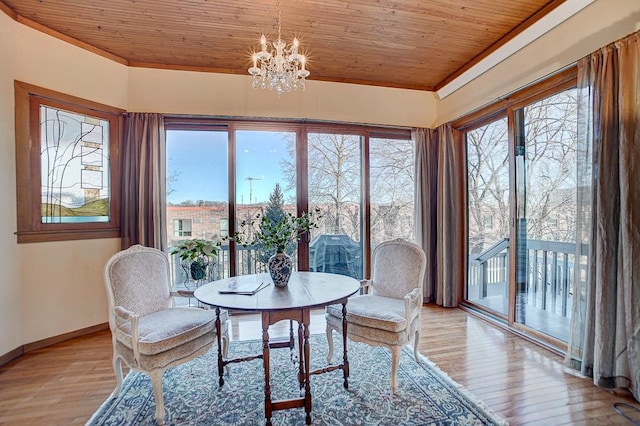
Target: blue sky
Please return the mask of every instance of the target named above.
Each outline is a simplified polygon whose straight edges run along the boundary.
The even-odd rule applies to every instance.
[[[175,203],[190,200],[227,201],[228,172],[228,160],[227,133],[210,131],[167,131],[167,175],[171,176],[173,172],[177,172],[175,181],[168,183],[173,191],[168,197],[168,202]],[[250,192],[253,203],[266,202],[276,182],[280,182],[284,189],[284,181],[281,177],[280,160],[288,156],[285,134],[278,132],[254,131],[236,131],[237,167],[237,203],[248,204]],[[284,196],[289,197],[295,195],[292,191]]]

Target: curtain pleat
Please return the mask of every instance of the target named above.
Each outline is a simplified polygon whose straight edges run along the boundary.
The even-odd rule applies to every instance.
[[[128,113],[126,119],[125,139],[122,157],[122,204],[121,221],[122,225],[121,248],[125,249],[136,243],[166,251],[166,150],[164,124],[163,116],[159,114],[147,113]]]
[[[585,269],[587,278],[582,280],[576,275],[570,339],[566,360],[567,364],[592,377],[597,386],[630,388],[636,399],[639,399],[640,365],[640,220],[640,171],[637,165],[640,158],[640,55],[639,40],[640,32],[603,48],[578,62],[578,98],[579,111],[578,132],[580,181],[586,187],[580,187],[578,194],[578,240],[589,245],[590,262]]]
[[[463,291],[466,268],[465,220],[466,204],[465,194],[466,188],[466,152],[463,144],[455,140],[451,124],[445,124],[436,129],[413,129],[412,135],[416,145],[416,230],[417,242],[424,250],[427,256],[427,270],[425,275],[424,296],[426,302],[434,302],[445,307],[456,307],[461,301]]]
[[[618,102],[620,113],[620,180],[621,194],[620,201],[621,223],[620,222],[622,273],[621,279],[623,283],[622,302],[625,307],[624,325],[625,325],[631,388],[636,399],[640,401],[640,168],[638,164],[640,157],[640,31],[617,44],[619,53],[620,83],[620,94]]]
[[[415,144],[415,191],[415,226],[416,244],[422,247],[426,255],[426,271],[424,279],[423,292],[424,302],[430,303],[436,301],[436,258],[437,236],[437,216],[436,212],[438,145],[437,131],[433,129],[420,128],[412,130],[412,137]]]
[[[464,275],[466,271],[465,216],[466,209],[465,192],[465,185],[466,179],[465,172],[466,152],[462,143],[456,140],[450,122],[438,128],[439,145],[438,166],[437,191],[437,255],[437,286],[436,303],[445,307],[455,307],[461,302],[463,293]]]

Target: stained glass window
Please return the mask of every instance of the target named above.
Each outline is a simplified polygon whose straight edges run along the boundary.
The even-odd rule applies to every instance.
[[[22,82],[15,81],[16,145],[17,243],[24,243],[120,237],[120,170],[119,155],[124,131],[125,111],[115,107],[79,98]]]
[[[41,204],[42,214],[41,223],[70,223],[109,222],[110,187],[109,183],[109,121],[44,105],[40,105]]]

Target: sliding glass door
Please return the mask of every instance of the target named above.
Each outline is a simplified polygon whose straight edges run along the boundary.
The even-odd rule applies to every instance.
[[[469,259],[467,296],[468,300],[506,316],[508,312],[509,223],[509,149],[507,133],[507,119],[503,117],[466,133],[468,164],[467,172],[468,186],[468,247]]]
[[[534,91],[522,100],[497,113],[494,109],[485,117],[479,118],[464,130],[467,152],[468,262],[466,302],[505,321],[509,326],[558,346],[567,341],[573,300],[574,280],[583,278],[586,259],[576,257],[575,227],[577,186],[576,175],[577,106],[575,81],[567,79],[555,88],[546,86],[539,92]]]
[[[544,98],[514,111],[515,142],[516,190],[518,201],[516,224],[517,245],[516,256],[516,302],[515,321],[565,342],[568,340],[569,321],[573,299],[572,284],[577,265],[581,262],[576,262],[575,224],[577,204],[576,169],[577,111],[576,89],[570,89]]]

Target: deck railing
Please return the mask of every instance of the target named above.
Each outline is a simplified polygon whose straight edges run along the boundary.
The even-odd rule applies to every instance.
[[[266,272],[266,263],[261,261],[258,250],[253,246],[237,246],[238,252],[239,266],[238,275]],[[207,269],[207,277],[201,281],[205,282],[225,278],[230,276],[228,267],[229,263],[229,244],[220,246],[216,261],[211,263]],[[170,271],[174,286],[179,285],[186,284],[188,288],[191,284],[196,286],[200,283],[194,282],[190,279],[190,274],[177,255],[172,255],[170,261]]]
[[[488,291],[489,285],[504,284],[504,291],[508,282],[509,248],[509,238],[504,238],[483,252],[470,257],[469,266],[469,278],[470,294],[475,288],[474,294],[475,298],[485,298],[489,295]]]
[[[576,272],[581,281],[586,280],[586,255],[581,255],[576,261],[576,243],[538,240],[525,240],[527,245],[519,248],[522,261],[518,263],[517,280],[525,286],[520,288],[526,292],[525,303],[546,311],[559,314],[566,317],[570,314],[574,291],[573,287]],[[511,248],[508,238],[504,238],[480,254],[469,256],[469,295],[480,299],[491,296],[491,287],[499,289],[506,297],[508,290],[509,252]],[[586,249],[581,252],[586,254]]]

